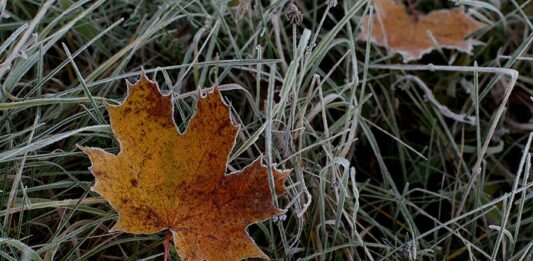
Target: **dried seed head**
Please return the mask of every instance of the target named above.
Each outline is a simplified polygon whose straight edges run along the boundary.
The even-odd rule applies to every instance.
[[[329,8],[336,7],[338,3],[338,1],[336,0],[327,0],[326,3],[326,4]]]
[[[406,238],[407,242],[406,242],[404,247],[399,251],[398,256],[399,254],[399,259],[403,261],[413,261],[417,260],[417,247],[416,243],[414,239],[410,240],[409,238],[409,234],[407,234]]]
[[[288,102],[290,102],[294,101],[295,96],[294,92],[290,92],[288,96]]]
[[[335,177],[331,182],[331,184],[332,188],[336,188],[339,187],[339,182]]]
[[[303,14],[299,11],[297,6],[293,3],[292,2],[289,6],[287,13],[285,15],[286,20],[295,25],[299,25],[302,23],[303,19]]]

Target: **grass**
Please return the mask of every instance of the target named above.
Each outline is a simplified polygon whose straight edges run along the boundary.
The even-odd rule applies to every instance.
[[[88,172],[89,160],[74,144],[97,146],[116,153],[119,146],[111,131],[104,103],[119,104],[125,96],[126,81],[135,82],[142,69],[166,91],[174,92],[177,124],[182,132],[195,109],[196,91],[219,83],[242,128],[228,165],[229,170],[240,169],[263,153],[266,162],[293,169],[286,194],[276,200],[280,207],[288,209],[287,215],[250,226],[248,230],[261,249],[274,260],[533,260],[533,179],[531,172],[533,57],[533,1],[456,1],[466,5],[476,18],[490,25],[473,36],[482,42],[471,55],[445,49],[434,51],[416,62],[404,65],[398,55],[389,55],[385,49],[358,40],[357,33],[363,25],[358,19],[371,10],[366,0],[341,0],[335,8],[324,1],[295,1],[304,16],[302,25],[293,25],[284,19],[290,1],[240,1],[244,7],[239,10],[238,1],[78,1],[0,1],[0,207],[0,260],[162,260],[166,233],[138,235],[108,231],[119,217],[106,201],[89,189],[95,178]],[[422,1],[418,7],[422,12],[454,6],[454,1]],[[179,259],[175,249],[170,249],[170,259]]]

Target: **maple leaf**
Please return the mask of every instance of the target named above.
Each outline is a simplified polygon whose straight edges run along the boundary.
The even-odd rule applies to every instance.
[[[143,76],[137,83],[129,87],[126,100],[117,107],[106,105],[113,131],[120,143],[120,151],[116,156],[99,148],[79,147],[89,156],[92,163],[90,169],[96,180],[92,189],[104,197],[119,214],[119,218],[112,230],[140,234],[154,233],[166,229],[171,230],[176,249],[183,260],[238,260],[248,257],[268,258],[255,244],[246,231],[247,226],[285,212],[274,206],[269,184],[268,169],[257,159],[242,170],[225,175],[228,156],[234,145],[239,126],[235,126],[231,121],[229,107],[223,102],[218,88],[204,98],[199,97],[196,113],[190,121],[187,131],[183,134],[179,134],[173,118],[173,95],[162,96],[157,85]],[[289,175],[288,171],[272,169],[276,196],[282,194],[286,189],[284,184]]]
[[[478,22],[465,13],[462,7],[455,8],[448,10],[441,10],[433,11],[425,15],[412,16],[407,13],[404,5],[393,0],[371,0],[377,12],[373,17],[373,23],[370,41],[378,45],[386,47],[391,53],[399,53],[403,58],[404,62],[420,59],[425,54],[430,52],[439,46],[454,49],[465,52],[470,53],[476,41],[472,39],[464,39],[470,34],[486,26],[485,24]],[[363,16],[361,20],[362,30],[359,35],[359,39],[364,40],[368,39],[368,25],[369,16]]]

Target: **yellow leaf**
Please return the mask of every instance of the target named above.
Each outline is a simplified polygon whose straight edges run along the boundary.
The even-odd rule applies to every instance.
[[[143,76],[136,84],[130,87],[125,102],[117,107],[107,106],[113,131],[120,143],[120,152],[116,155],[108,153],[98,148],[79,147],[89,156],[92,163],[90,169],[96,180],[93,190],[107,199],[120,216],[112,230],[146,234],[168,229],[172,232],[175,246],[182,260],[238,260],[249,257],[268,258],[255,244],[246,231],[247,226],[284,212],[273,205],[269,184],[267,167],[261,165],[261,159],[257,159],[241,171],[225,175],[228,156],[235,143],[235,138],[239,128],[231,123],[229,107],[223,103],[219,89],[197,101],[197,110],[184,134],[179,133],[174,122],[172,95],[163,96],[156,85]],[[275,192],[278,196],[286,190],[284,185],[289,173],[273,169]]]

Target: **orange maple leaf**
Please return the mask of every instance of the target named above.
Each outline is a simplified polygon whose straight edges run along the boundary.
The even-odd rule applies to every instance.
[[[92,163],[90,169],[96,180],[93,190],[105,197],[119,214],[119,220],[111,230],[140,234],[154,233],[168,228],[172,233],[176,249],[183,260],[238,260],[248,257],[268,258],[255,244],[246,231],[247,226],[285,212],[274,206],[269,185],[268,169],[257,159],[242,170],[225,175],[228,156],[234,145],[239,126],[232,125],[228,106],[223,103],[219,89],[197,101],[197,111],[184,134],[179,134],[173,118],[173,95],[162,96],[157,85],[143,76],[136,84],[130,87],[125,101],[118,107],[106,105],[113,131],[120,143],[120,151],[116,156],[98,148],[79,147],[89,156]],[[282,194],[286,189],[284,184],[290,173],[272,169],[276,196]]]
[[[370,41],[378,45],[386,47],[391,53],[399,53],[403,58],[404,62],[420,59],[425,54],[430,52],[439,46],[470,53],[476,41],[472,39],[464,39],[470,34],[486,26],[485,24],[478,22],[465,13],[462,7],[445,10],[441,10],[433,11],[426,15],[412,16],[407,13],[404,5],[393,0],[371,0],[377,13],[373,17],[373,21],[372,32],[370,36]],[[362,30],[358,38],[364,40],[368,40],[368,25],[369,16],[362,16],[361,23]]]

